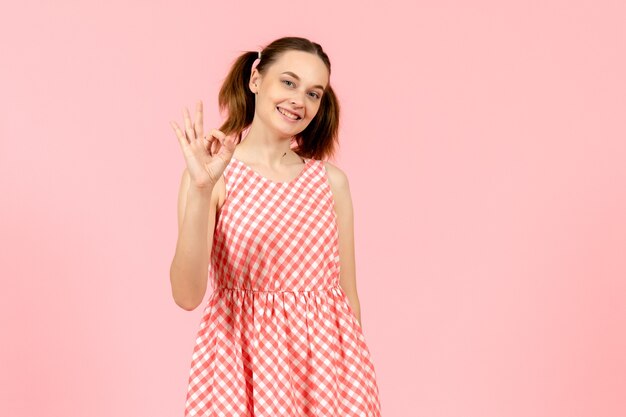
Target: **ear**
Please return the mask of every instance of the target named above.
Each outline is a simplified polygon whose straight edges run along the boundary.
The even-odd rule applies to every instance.
[[[260,84],[261,79],[261,75],[258,70],[255,67],[252,71],[250,79],[249,86],[250,90],[254,93],[256,93]]]

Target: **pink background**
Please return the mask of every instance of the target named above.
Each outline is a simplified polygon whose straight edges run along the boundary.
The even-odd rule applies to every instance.
[[[619,0],[537,1],[309,2],[27,1],[4,6],[0,19],[2,109],[0,113],[1,259],[0,415],[73,417],[182,416],[191,353],[203,308],[188,313],[175,305],[170,293],[169,268],[176,242],[176,197],[184,160],[168,120],[182,121],[182,109],[204,99],[207,126],[218,127],[217,92],[231,62],[243,50],[254,50],[283,35],[305,36],[324,45],[334,66],[331,81],[343,105],[340,156],[334,162],[349,175],[355,208],[357,273],[364,331],[377,370],[383,416],[475,417],[626,416],[626,99],[626,6]]]

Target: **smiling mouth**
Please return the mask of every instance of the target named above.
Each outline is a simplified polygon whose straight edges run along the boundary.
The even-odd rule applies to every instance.
[[[297,116],[289,112],[284,110],[277,106],[276,109],[282,114],[288,118],[294,121],[301,120],[301,116]]]

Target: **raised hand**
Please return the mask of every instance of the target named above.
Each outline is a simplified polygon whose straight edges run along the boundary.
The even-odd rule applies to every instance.
[[[196,117],[193,126],[190,118],[189,111],[185,107],[184,112],[185,131],[181,130],[175,122],[169,121],[179,141],[191,179],[191,184],[199,188],[212,188],[221,176],[231,159],[237,144],[236,136],[226,136],[221,130],[213,129],[207,134],[203,134],[203,113],[202,101],[198,101],[196,109]]]

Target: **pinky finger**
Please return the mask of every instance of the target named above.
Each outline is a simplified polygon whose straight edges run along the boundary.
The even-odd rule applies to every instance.
[[[175,133],[182,148],[184,148],[189,145],[189,143],[186,138],[182,131],[175,122],[170,122],[170,124],[175,132]]]

